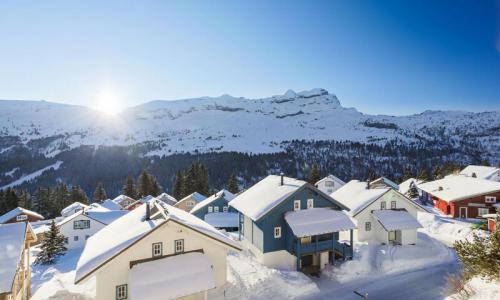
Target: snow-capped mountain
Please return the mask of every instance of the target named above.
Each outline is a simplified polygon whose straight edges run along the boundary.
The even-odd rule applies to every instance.
[[[343,108],[336,96],[323,89],[315,89],[298,93],[289,90],[283,95],[260,99],[237,98],[228,95],[171,101],[157,100],[130,108],[115,116],[108,116],[86,107],[52,103],[43,101],[0,101],[0,153],[8,151],[13,144],[34,147],[46,156],[53,156],[63,151],[85,145],[129,145],[149,143],[153,146],[147,155],[187,152],[230,151],[261,153],[281,151],[282,142],[293,140],[340,140],[381,143],[391,140],[399,139],[409,143],[425,139],[448,139],[450,143],[460,144],[464,138],[474,138],[494,157],[500,156],[500,112],[475,113],[455,111],[426,111],[420,114],[405,116],[366,115],[353,108]]]

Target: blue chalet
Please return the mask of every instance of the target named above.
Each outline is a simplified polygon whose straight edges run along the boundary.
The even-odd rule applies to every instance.
[[[346,259],[352,258],[353,252],[352,245],[354,224],[348,216],[341,210],[349,210],[348,208],[307,182],[283,176],[270,175],[265,178],[235,198],[228,204],[239,212],[239,231],[240,239],[257,258],[264,265],[283,269],[300,270],[307,272],[315,272],[339,258]],[[350,231],[350,240],[348,244],[339,240],[339,231]]]
[[[238,214],[235,209],[229,206],[229,202],[235,198],[235,195],[224,189],[198,203],[191,209],[190,213],[219,229],[224,229],[227,231],[238,231],[239,221]]]

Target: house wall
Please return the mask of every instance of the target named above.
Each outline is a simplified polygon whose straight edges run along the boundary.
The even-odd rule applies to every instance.
[[[458,201],[454,201],[449,203],[437,197],[433,196],[434,206],[440,210],[443,214],[447,214],[447,210],[449,205],[449,214],[454,218],[460,218],[460,207],[467,207],[467,218],[478,218],[478,208],[488,208],[490,213],[495,213],[495,209],[492,204],[485,202],[485,196],[492,196],[496,197],[498,203],[500,200],[500,191],[492,193],[486,194]]]
[[[43,220],[43,219],[37,217],[29,214],[27,214],[22,213],[4,222],[4,224],[11,223],[20,222],[24,222],[28,221],[31,222],[35,222]],[[20,216],[23,215],[27,216],[27,220],[23,220],[17,221],[17,216]]]
[[[83,248],[86,243],[86,236],[91,236],[106,226],[102,223],[96,221],[83,214],[81,214],[58,227],[61,234],[68,239],[68,243],[64,245],[69,249]],[[90,220],[90,228],[86,229],[74,229],[74,221],[78,221],[81,220]],[[75,236],[77,236],[79,240],[75,241]]]
[[[213,268],[216,288],[224,285],[226,281],[226,257],[228,249],[218,242],[179,224],[170,221],[163,224],[137,243],[123,252],[96,271],[96,300],[104,300],[115,299],[115,294],[116,286],[124,284],[128,284],[128,294],[130,295],[131,282],[129,282],[130,261],[133,261],[152,257],[152,243],[163,242],[163,255],[170,255],[175,253],[174,248],[174,241],[178,239],[184,239],[184,250],[189,251],[202,249],[212,264]],[[200,295],[195,295],[187,298],[196,298]],[[142,300],[140,299],[131,299],[129,296],[128,300]],[[172,270],[165,270],[166,273]]]
[[[411,215],[416,218],[418,209],[410,200],[395,191],[391,189],[371,204],[366,208],[355,216],[354,215],[357,225],[356,233],[353,237],[358,241],[376,240],[382,243],[388,243],[388,233],[374,217],[371,212],[374,210],[380,210],[382,201],[386,201],[386,209],[391,209],[391,201],[396,201],[396,208],[400,209],[404,208]],[[414,233],[406,230],[402,232],[403,240],[412,240],[414,234],[416,238],[416,229]],[[366,232],[365,227],[366,222],[371,222],[371,230]],[[409,237],[404,237],[405,233],[409,235]]]
[[[339,189],[343,184],[335,180],[331,179],[325,179],[325,180],[318,183],[317,188],[323,192],[329,195]],[[332,186],[326,186],[328,185],[327,182],[328,182],[334,185]]]
[[[208,211],[208,207],[216,207],[216,205],[219,209],[219,212],[223,212],[223,208],[224,206],[228,207],[228,212],[237,212],[234,208],[229,206],[229,204],[226,200],[226,199],[221,197],[215,200],[199,209],[195,212],[192,214],[194,215],[203,220],[204,220],[205,215],[209,213]]]
[[[285,213],[294,210],[294,200],[301,200],[301,209],[307,209],[307,199],[314,199],[314,207],[333,207],[340,210],[341,209],[328,199],[317,192],[308,187],[299,190],[285,200],[256,222],[257,226],[263,233],[263,253],[284,250],[291,251],[288,241],[294,238],[293,234],[289,228],[284,218]],[[274,227],[281,227],[282,235],[281,233],[281,238],[274,238]]]
[[[175,206],[176,207],[185,211],[190,212],[193,207],[198,203],[196,200],[191,197],[188,198],[183,200],[176,203]]]

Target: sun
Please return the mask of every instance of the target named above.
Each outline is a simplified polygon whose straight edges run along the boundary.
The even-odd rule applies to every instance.
[[[100,93],[97,97],[97,101],[95,107],[98,110],[107,114],[114,115],[120,112],[122,108],[121,105],[120,101],[120,97],[114,92],[108,91],[107,91]]]

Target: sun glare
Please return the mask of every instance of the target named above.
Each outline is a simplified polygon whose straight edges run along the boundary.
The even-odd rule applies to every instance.
[[[110,92],[109,90],[98,95],[96,104],[95,108],[100,111],[111,115],[114,115],[120,112],[122,108],[121,105],[120,100],[116,93]]]

